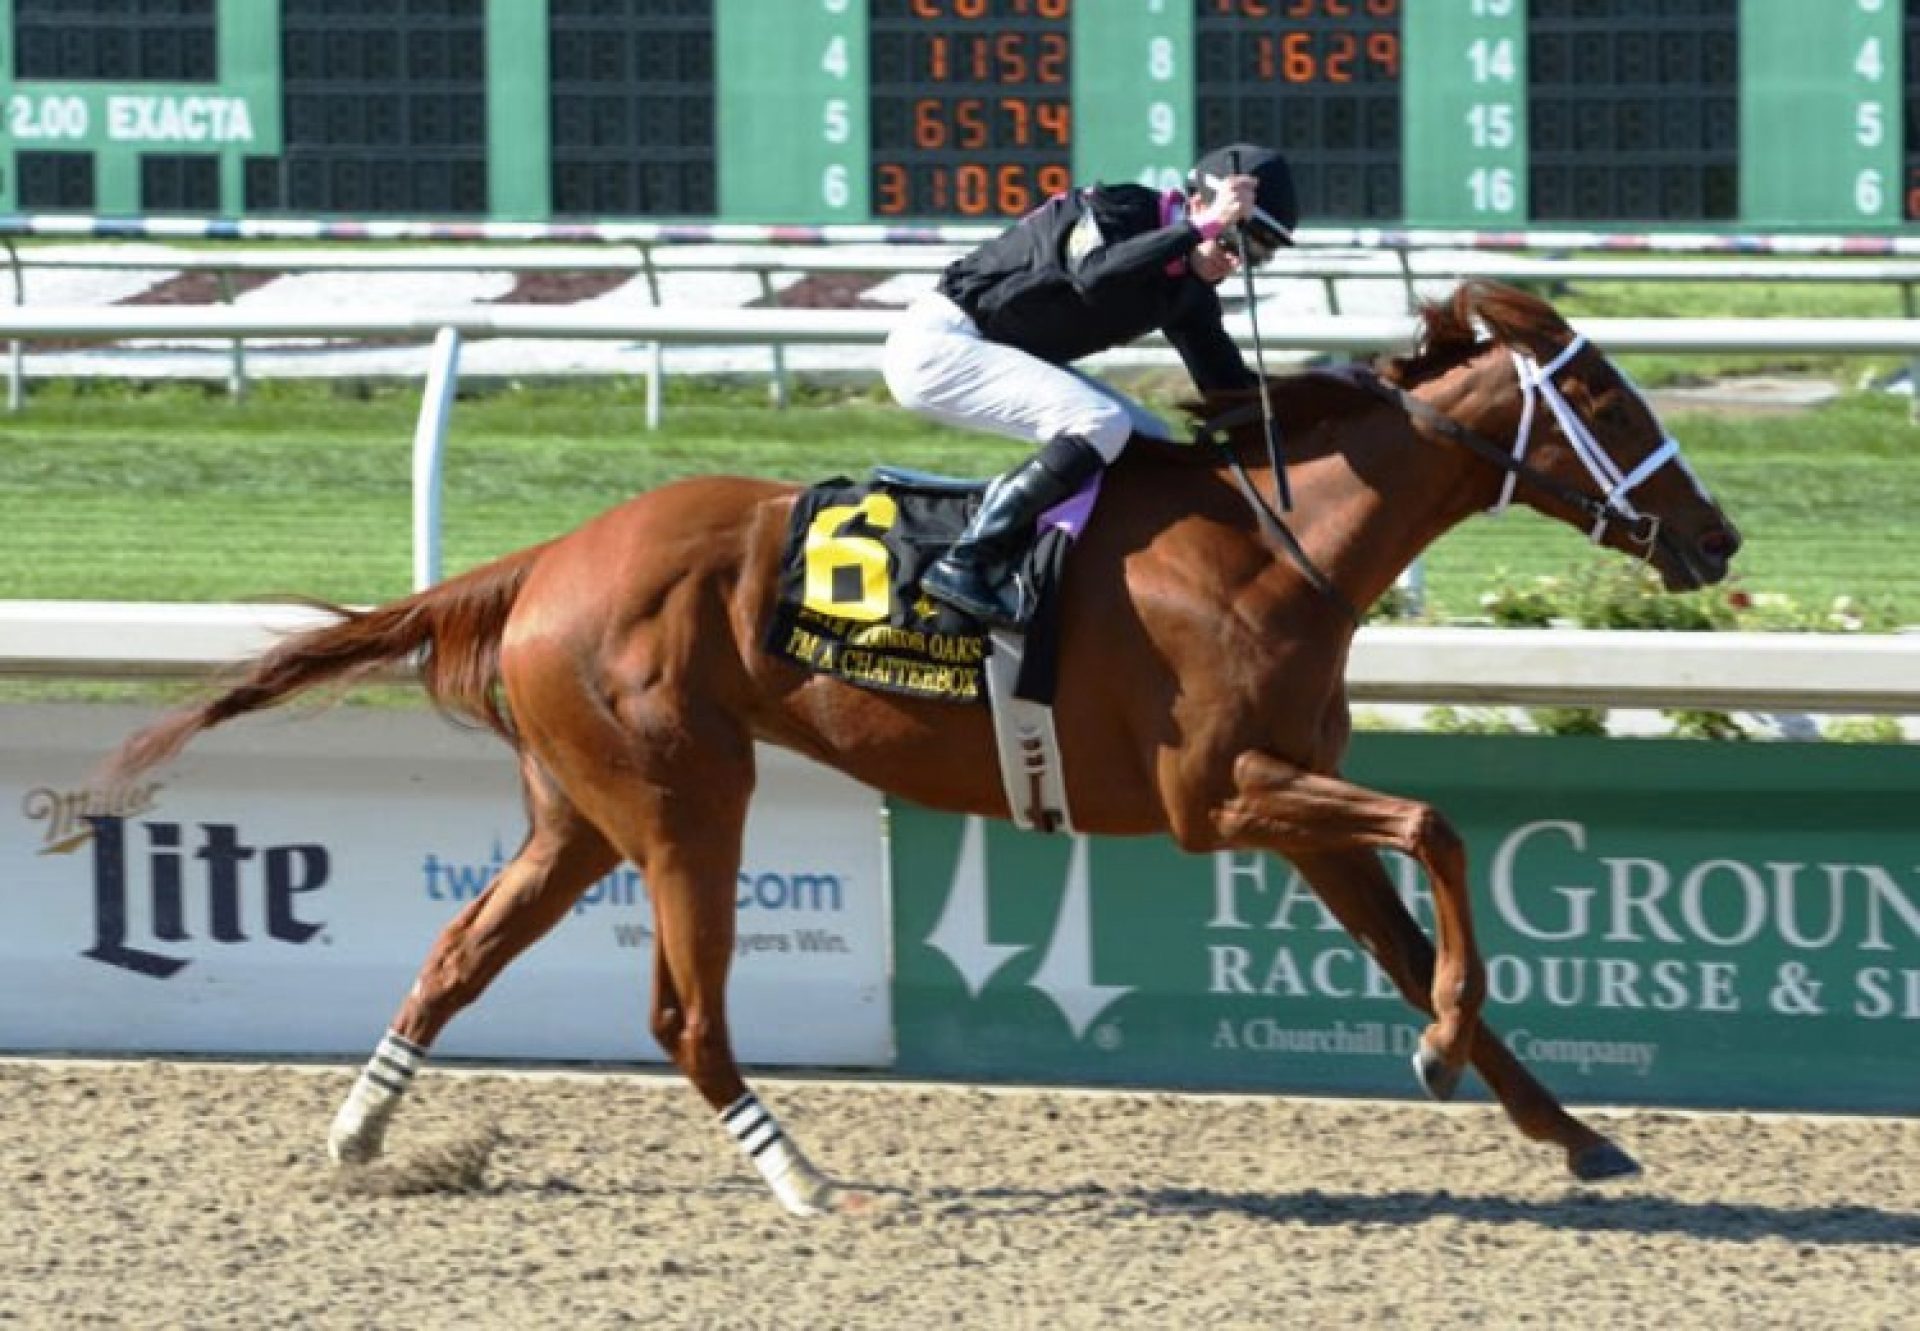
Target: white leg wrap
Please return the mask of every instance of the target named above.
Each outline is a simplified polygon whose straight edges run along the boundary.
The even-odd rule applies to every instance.
[[[389,1030],[383,1038],[335,1116],[328,1137],[328,1153],[335,1164],[368,1162],[380,1154],[386,1127],[426,1055],[426,1050]]]
[[[789,1142],[773,1117],[750,1091],[720,1113],[722,1125],[765,1180],[787,1212],[799,1216],[814,1216],[832,1208],[833,1185],[813,1167],[795,1145]]]

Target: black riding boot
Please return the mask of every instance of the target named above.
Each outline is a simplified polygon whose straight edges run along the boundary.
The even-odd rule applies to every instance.
[[[1012,576],[1032,541],[1035,523],[1044,512],[1069,498],[1104,466],[1104,459],[1089,443],[1071,435],[1049,441],[1039,452],[994,482],[980,508],[949,552],[926,571],[921,585],[929,595],[957,608],[987,625],[1015,626],[1019,622],[1020,596]]]

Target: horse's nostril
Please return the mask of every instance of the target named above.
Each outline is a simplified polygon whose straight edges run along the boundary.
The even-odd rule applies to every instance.
[[[1739,536],[1729,528],[1715,528],[1702,535],[1696,544],[1703,555],[1723,563],[1732,559],[1742,545]]]

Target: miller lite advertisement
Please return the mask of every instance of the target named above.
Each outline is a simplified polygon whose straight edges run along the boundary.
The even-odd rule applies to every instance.
[[[344,707],[317,715],[285,714],[241,721],[201,737],[182,758],[123,790],[89,790],[87,781],[120,740],[156,715],[153,708],[55,704],[0,707],[0,864],[0,1050],[361,1056],[381,1036],[445,923],[483,892],[526,834],[513,757],[496,738],[457,729],[430,713]],[[743,1060],[780,1064],[875,1066],[891,1054],[880,801],[849,781],[782,752],[760,750],[760,782],[735,883],[735,954],[729,996]],[[554,931],[523,954],[450,1027],[435,1050],[451,1056],[662,1061],[647,1030],[654,929],[643,876],[624,864],[590,887]]]

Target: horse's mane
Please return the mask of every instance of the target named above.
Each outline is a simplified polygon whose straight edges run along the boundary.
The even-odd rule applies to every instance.
[[[1462,283],[1444,300],[1422,302],[1417,311],[1422,326],[1413,354],[1384,361],[1378,369],[1387,382],[1409,388],[1463,361],[1482,347],[1486,338],[1540,355],[1554,352],[1573,335],[1563,319],[1546,301],[1527,291],[1501,283],[1473,279]]]
[[[1274,415],[1283,428],[1334,420],[1379,406],[1383,400],[1364,383],[1371,376],[1400,387],[1412,387],[1442,373],[1484,349],[1487,338],[1540,355],[1551,355],[1573,335],[1563,319],[1546,301],[1524,290],[1501,283],[1478,279],[1462,282],[1447,298],[1421,302],[1417,309],[1420,329],[1412,355],[1268,378],[1267,391]],[[1212,448],[1199,449],[1136,434],[1124,457],[1219,466],[1221,455]],[[1200,425],[1259,399],[1257,387],[1215,391],[1198,400],[1179,404]]]
[[[1330,369],[1317,369],[1267,378],[1268,402],[1285,435],[1292,440],[1292,431],[1314,423],[1341,418],[1380,404],[1380,398],[1366,389],[1361,381],[1374,372],[1362,363]],[[1167,441],[1136,433],[1122,457],[1219,467],[1224,459],[1217,449]],[[1200,399],[1181,402],[1179,407],[1198,426],[1260,401],[1258,387],[1218,390]]]

